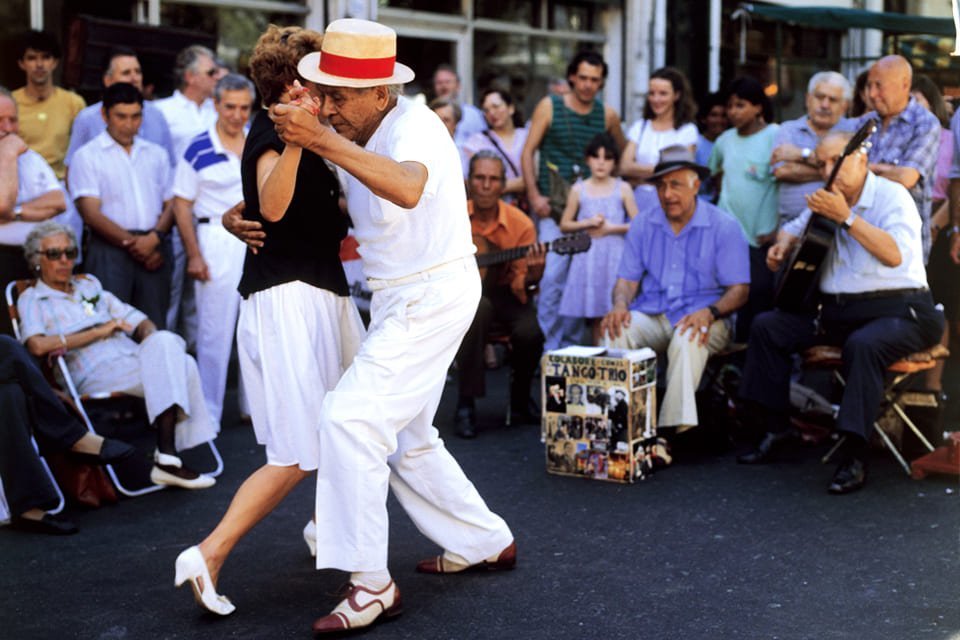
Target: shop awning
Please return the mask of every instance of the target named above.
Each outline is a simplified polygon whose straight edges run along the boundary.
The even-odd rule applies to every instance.
[[[956,35],[953,20],[949,18],[940,18],[917,16],[888,12],[875,12],[857,9],[826,7],[789,7],[743,3],[740,7],[750,14],[775,21],[823,29],[844,30],[857,28],[866,29],[877,29],[892,34],[926,34],[951,37]]]

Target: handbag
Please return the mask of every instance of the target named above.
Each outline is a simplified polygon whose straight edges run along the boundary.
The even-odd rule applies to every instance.
[[[550,208],[550,217],[559,224],[565,208],[571,187],[571,184],[560,174],[559,169],[554,163],[547,162],[549,192],[548,197]]]
[[[64,453],[56,453],[46,456],[52,472],[65,497],[75,503],[91,508],[98,508],[104,504],[114,504],[119,500],[111,483],[102,467],[81,462],[72,459]]]

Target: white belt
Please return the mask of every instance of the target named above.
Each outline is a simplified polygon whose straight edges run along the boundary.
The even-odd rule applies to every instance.
[[[371,292],[387,288],[428,281],[436,279],[455,273],[478,269],[475,256],[470,255],[465,257],[441,264],[403,277],[392,279],[367,278],[367,282]]]

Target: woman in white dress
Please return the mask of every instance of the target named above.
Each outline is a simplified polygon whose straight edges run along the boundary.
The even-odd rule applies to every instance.
[[[654,192],[652,186],[643,184],[658,162],[661,149],[676,145],[686,146],[695,152],[698,139],[698,131],[695,124],[696,106],[688,80],[683,73],[672,67],[662,67],[651,74],[642,118],[633,124],[627,134],[627,143],[620,159],[620,175],[635,186],[640,185],[638,196],[645,192],[652,196]]]

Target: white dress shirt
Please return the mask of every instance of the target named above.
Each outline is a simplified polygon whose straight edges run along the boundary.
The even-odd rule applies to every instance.
[[[167,152],[158,145],[136,137],[129,153],[105,131],[75,152],[69,174],[69,186],[72,198],[91,197],[100,199],[102,213],[113,222],[128,230],[149,230],[155,227],[163,208],[163,203],[171,197],[170,187],[171,173]]]
[[[17,158],[18,188],[15,206],[21,205],[49,192],[61,190],[61,186],[53,171],[44,158],[36,152],[29,149]],[[24,243],[29,233],[39,222],[15,221],[0,222],[0,245],[18,246]]]
[[[173,142],[173,147],[177,158],[181,157],[190,141],[197,135],[214,125],[217,115],[212,98],[208,98],[198,105],[176,89],[170,97],[158,100],[154,103],[161,111],[165,117],[170,130]]]

